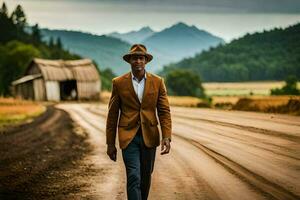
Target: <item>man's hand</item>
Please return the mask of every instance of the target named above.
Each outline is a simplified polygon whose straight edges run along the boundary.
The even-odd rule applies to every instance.
[[[117,150],[115,146],[116,145],[108,145],[107,148],[107,154],[110,158],[111,160],[116,161],[117,157]]]
[[[166,154],[168,154],[170,150],[171,146],[170,147],[170,142],[169,138],[164,138],[163,140],[162,138],[161,145],[161,155]]]

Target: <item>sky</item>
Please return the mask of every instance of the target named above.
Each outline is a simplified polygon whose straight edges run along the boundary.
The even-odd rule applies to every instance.
[[[171,26],[176,23],[183,22],[189,25],[194,25],[200,29],[205,30],[215,35],[223,38],[227,42],[240,37],[247,33],[259,32],[277,27],[285,27],[300,22],[300,0],[145,0],[141,1],[135,0],[4,0],[0,0],[1,4],[5,2],[10,12],[14,9],[17,4],[21,4],[24,9],[27,16],[28,22],[31,25],[38,23],[40,27],[54,29],[78,30],[99,35],[110,33],[116,31],[122,33],[139,29],[145,26],[150,26],[153,30],[158,31]]]

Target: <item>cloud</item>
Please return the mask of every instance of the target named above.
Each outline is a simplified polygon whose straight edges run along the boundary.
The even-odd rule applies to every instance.
[[[141,9],[142,11],[175,12],[190,12],[213,13],[300,13],[300,0],[84,0],[86,1],[78,0],[42,0],[43,3],[48,2],[46,3],[52,2],[52,4],[56,4],[65,3],[72,5],[76,4],[107,5],[114,5],[122,8],[126,6],[129,10],[136,10]],[[23,3],[28,2],[41,4],[41,0],[8,0],[8,1],[22,4]]]
[[[256,12],[254,13],[261,12],[290,13],[300,13],[300,0],[88,0],[84,2],[99,3],[101,2],[117,4],[121,5],[128,4],[128,6],[139,5],[149,6],[147,9],[162,10],[164,9],[178,11],[178,10],[187,11],[212,12]],[[78,0],[66,0],[69,1],[80,1]]]

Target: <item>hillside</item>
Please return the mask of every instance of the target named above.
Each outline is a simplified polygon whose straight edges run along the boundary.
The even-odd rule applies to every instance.
[[[217,37],[203,30],[199,30],[196,26],[189,26],[181,22],[174,25],[154,34],[143,41],[143,43],[147,46],[149,51],[153,53],[154,59],[152,64],[156,70],[161,70],[163,65],[168,64],[172,62],[177,62],[184,58],[194,56],[195,54],[224,42],[222,38]]]
[[[59,37],[61,40],[65,48],[72,52],[76,53],[84,57],[88,57],[94,59],[98,65],[100,69],[110,68],[117,74],[121,74],[128,71],[131,67],[122,60],[122,55],[127,52],[130,47],[130,44],[115,38],[102,35],[100,36],[82,32],[76,31],[56,30],[42,29],[43,39],[48,41],[51,37],[55,38]]]
[[[122,56],[128,51],[131,45],[130,43],[141,43],[145,44],[149,51],[154,57],[153,61],[147,65],[149,71],[155,72],[162,69],[163,65],[178,61],[186,57],[192,56],[208,48],[224,42],[221,38],[216,37],[204,31],[198,29],[194,26],[189,26],[183,23],[178,23],[159,32],[155,32],[149,27],[145,27],[137,31],[133,31],[123,34],[115,32],[107,35],[95,35],[78,31],[55,30],[43,29],[41,30],[45,40],[49,41],[51,37],[55,38],[59,37],[64,45],[64,47],[73,52],[85,57],[89,57],[93,59],[97,62],[101,69],[110,68],[115,74],[120,75],[130,70],[130,66],[122,60]]]
[[[284,29],[280,28],[276,28],[272,30],[251,34],[247,34],[243,37],[232,41],[231,43],[215,47],[201,53],[191,58],[185,59],[179,62],[165,66],[160,74],[163,75],[175,68],[182,68],[189,69],[200,75],[201,79],[206,82],[215,81],[243,81],[266,80],[284,80],[287,75],[295,75],[300,78],[300,23]]]

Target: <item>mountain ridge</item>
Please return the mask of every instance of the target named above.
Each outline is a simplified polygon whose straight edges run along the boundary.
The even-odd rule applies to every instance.
[[[156,72],[162,69],[163,65],[178,61],[184,58],[189,57],[204,50],[224,42],[224,40],[209,33],[203,30],[200,30],[194,26],[189,26],[181,22],[179,22],[159,32],[151,32],[151,35],[147,38],[139,43],[145,44],[149,52],[154,56],[153,60],[149,64],[149,71]],[[115,74],[120,75],[130,70],[130,66],[122,60],[122,56],[129,51],[131,44],[119,38],[117,38],[107,35],[97,35],[89,33],[77,31],[56,29],[52,30],[48,29],[42,29],[42,33],[45,37],[45,40],[50,40],[50,36],[54,38],[60,37],[64,46],[72,52],[79,54],[85,57],[89,57],[96,61],[102,69],[105,68],[111,68]],[[149,27],[143,27],[137,31],[154,31]],[[136,31],[131,31],[132,33],[136,33]]]

